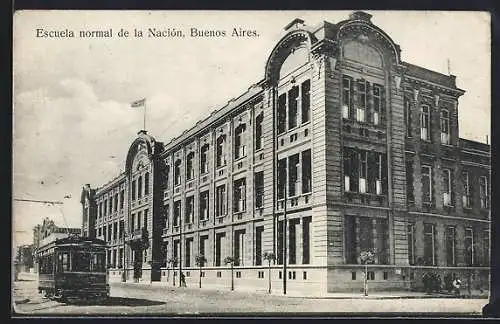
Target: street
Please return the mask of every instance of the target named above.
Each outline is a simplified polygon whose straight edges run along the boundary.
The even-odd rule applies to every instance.
[[[136,315],[175,316],[213,314],[227,315],[234,314],[250,315],[307,314],[324,314],[339,315],[357,313],[361,315],[368,313],[384,313],[391,317],[391,313],[406,314],[417,317],[419,313],[441,313],[445,316],[462,315],[479,316],[484,305],[488,303],[488,299],[425,298],[399,299],[350,299],[306,298],[288,297],[261,293],[200,289],[194,287],[184,288],[145,284],[134,284],[112,283],[111,288],[111,297],[107,302],[98,304],[84,303],[67,304],[43,298],[36,290],[36,281],[23,280],[14,282],[13,297],[15,313],[19,315],[96,315],[107,316]]]

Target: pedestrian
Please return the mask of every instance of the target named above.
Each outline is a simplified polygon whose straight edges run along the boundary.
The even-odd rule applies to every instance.
[[[183,272],[181,272],[180,277],[181,283],[181,287],[187,287],[185,279],[185,276]]]
[[[455,295],[459,296],[460,294],[460,290],[462,282],[461,281],[457,276],[453,282],[453,284]]]
[[[441,291],[441,287],[442,283],[441,276],[439,275],[437,275],[436,282],[436,290],[439,294]]]

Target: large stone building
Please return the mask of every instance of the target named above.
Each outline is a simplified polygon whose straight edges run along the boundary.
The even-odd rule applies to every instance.
[[[235,258],[235,285],[265,290],[268,281],[267,261],[263,259],[264,252],[272,252],[277,256],[271,275],[274,289],[280,289],[285,275],[289,290],[345,291],[363,289],[363,267],[360,256],[363,251],[374,251],[374,263],[369,266],[368,278],[371,289],[399,289],[420,286],[423,272],[452,273],[462,276],[470,274],[475,284],[486,288],[489,274],[490,198],[490,146],[459,138],[458,100],[465,92],[456,86],[455,78],[401,61],[399,46],[383,31],[371,22],[371,15],[355,11],[348,19],[335,24],[324,21],[312,28],[297,19],[286,27],[286,35],[278,41],[263,68],[264,78],[228,104],[165,145],[141,130],[129,149],[124,173],[95,190],[85,185],[82,195],[84,232],[105,239],[109,244],[108,260],[112,274],[126,272],[125,279],[130,281],[134,272],[144,280],[165,281],[181,266],[188,282],[198,280],[197,254],[207,258],[202,273],[205,284],[231,285],[230,270],[223,260],[230,255]]]

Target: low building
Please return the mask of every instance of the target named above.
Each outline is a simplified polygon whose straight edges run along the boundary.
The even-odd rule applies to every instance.
[[[81,235],[81,229],[77,228],[65,227],[57,226],[54,221],[46,217],[41,224],[36,225],[33,229],[33,246],[32,253],[34,265],[34,271],[38,273],[38,264],[36,256],[39,247],[43,246],[47,244],[53,240],[71,235]]]
[[[273,288],[281,290],[286,278],[288,290],[355,291],[363,289],[364,263],[362,252],[374,252],[367,274],[371,289],[380,290],[421,288],[423,274],[429,272],[444,276],[453,274],[473,278],[475,285],[488,287],[490,220],[490,145],[459,138],[458,101],[465,91],[456,87],[456,77],[435,72],[400,60],[400,47],[363,12],[355,12],[339,23],[322,22],[316,26],[307,26],[299,19],[294,20],[272,51],[263,70],[264,78],[250,87],[247,91],[165,145],[142,129],[128,150],[125,172],[98,188],[84,187],[82,192],[85,230],[109,242],[108,263],[128,280],[135,276],[154,281],[171,280],[172,273],[184,272],[188,282],[196,282],[199,270],[195,256],[203,255],[207,260],[201,272],[205,284],[229,285],[231,272],[225,261],[228,256],[234,259],[236,288],[266,289],[269,280],[264,252],[272,252],[277,258],[271,263]]]

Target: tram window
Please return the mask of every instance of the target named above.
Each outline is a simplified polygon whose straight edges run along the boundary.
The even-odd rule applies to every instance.
[[[88,253],[77,252],[73,254],[73,271],[82,272],[90,272],[90,267],[91,255],[92,254]]]
[[[70,267],[69,253],[58,253],[57,266],[57,271],[60,272],[66,272],[71,270]]]
[[[104,272],[106,271],[105,266],[105,254],[101,253],[99,254],[92,254],[92,266],[91,271],[96,272]]]

